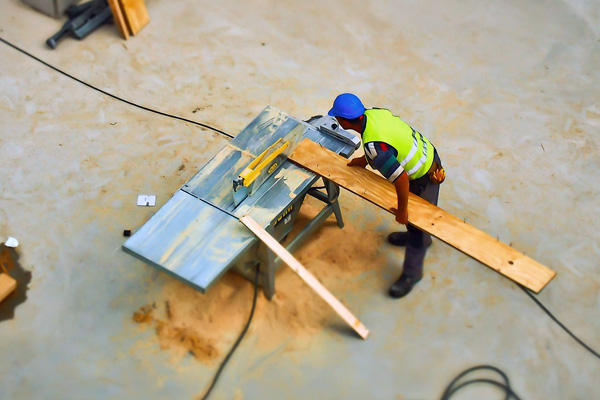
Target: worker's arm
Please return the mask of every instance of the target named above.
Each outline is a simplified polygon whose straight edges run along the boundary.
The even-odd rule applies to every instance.
[[[352,159],[347,165],[350,166],[359,166],[363,168],[365,168],[366,167],[368,163],[366,159],[365,155],[362,156],[357,158]]]
[[[409,186],[409,181],[407,173],[403,172],[394,182],[395,187],[398,201],[398,208],[391,208],[391,211],[395,213],[396,217],[396,221],[402,224],[407,225],[408,221],[408,208]]]
[[[407,204],[408,206],[409,180],[407,174],[397,159],[398,151],[387,143],[381,142],[370,142],[365,145],[365,154],[368,158],[371,165],[375,168],[389,181],[394,184],[396,190],[398,202],[398,208],[392,208],[391,211],[395,213],[397,222],[407,225],[408,221]]]

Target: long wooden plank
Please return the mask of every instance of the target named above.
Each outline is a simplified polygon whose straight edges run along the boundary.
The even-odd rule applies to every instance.
[[[276,240],[248,215],[241,217],[240,221],[247,227],[276,254],[295,272],[326,302],[333,308],[336,313],[356,331],[361,338],[366,339],[370,331],[336,298],[299,262]]]
[[[451,214],[410,193],[408,205],[409,223],[449,244],[507,277],[537,293],[541,290],[552,280],[556,273],[550,269]],[[347,166],[348,160],[309,140],[305,139],[296,149],[289,159],[307,169],[332,181],[389,212],[397,206],[397,198],[394,186],[384,178],[365,169]]]

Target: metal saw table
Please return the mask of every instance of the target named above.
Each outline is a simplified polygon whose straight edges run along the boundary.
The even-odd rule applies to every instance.
[[[342,129],[329,117],[316,117],[306,122],[299,121],[270,106],[262,112],[195,175],[122,246],[124,250],[152,266],[164,271],[204,293],[228,270],[232,269],[253,281],[254,268],[259,264],[259,283],[270,300],[275,292],[275,271],[281,263],[238,219],[248,214],[279,241],[284,240],[291,231],[306,194],[321,200],[325,206],[286,247],[291,253],[298,247],[333,213],[341,229],[343,222],[338,201],[339,186],[323,178],[325,190],[313,187],[320,177],[284,159],[269,168],[269,175],[260,186],[237,206],[233,200],[232,181],[259,155],[279,139],[294,141],[294,145],[304,138],[308,138],[348,158],[360,144],[360,139]]]

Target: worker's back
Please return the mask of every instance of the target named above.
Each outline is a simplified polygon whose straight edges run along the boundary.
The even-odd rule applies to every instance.
[[[434,156],[434,148],[427,138],[413,129],[398,117],[393,115],[389,110],[374,108],[364,111],[367,118],[365,129],[362,136],[363,144],[366,148],[367,144],[371,142],[383,142],[388,144],[398,151],[397,159],[412,180],[420,178],[428,172],[433,162]]]

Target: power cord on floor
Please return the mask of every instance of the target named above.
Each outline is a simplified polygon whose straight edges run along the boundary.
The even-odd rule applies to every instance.
[[[487,383],[498,387],[504,390],[505,394],[505,400],[508,400],[512,397],[517,400],[521,398],[512,390],[508,376],[502,371],[496,367],[488,365],[480,365],[468,369],[464,371],[451,381],[451,382],[446,388],[440,400],[449,400],[456,392],[465,387],[477,383]],[[468,380],[458,384],[459,381],[465,376],[477,370],[490,370],[496,372],[502,377],[504,382],[500,382],[486,378],[481,378]]]
[[[257,264],[254,283],[254,293],[252,306],[249,318],[240,335],[227,355],[224,359],[216,373],[209,387],[206,392],[202,398],[202,400],[207,400],[211,392],[218,380],[221,373],[229,360],[241,342],[243,338],[248,330],[252,320],[255,310],[257,301],[258,289],[259,267]]]
[[[582,346],[592,354],[598,358],[600,358],[600,354],[594,350],[574,334],[562,323],[533,295],[530,290],[525,287],[521,285],[517,284],[533,301],[537,303],[539,307],[541,307],[543,311],[545,311],[548,316],[553,320],[566,332],[575,340]]]
[[[26,55],[48,67],[59,73],[76,81],[88,87],[106,95],[112,98],[141,109],[147,111],[193,124],[212,130],[220,134],[232,139],[235,137],[223,131],[206,124],[184,118],[152,109],[129,101],[107,92],[83,81],[57,68],[33,55],[0,37],[0,42],[1,42]]]
[[[486,365],[482,365],[467,369],[457,376],[447,387],[442,395],[441,400],[449,400],[451,396],[459,390],[469,385],[477,383],[485,383],[494,385],[504,390],[506,395],[505,399],[508,400],[512,397],[519,400],[518,396],[512,389],[507,375],[499,369],[493,366]],[[518,284],[516,285],[523,290],[545,313],[576,341],[590,353],[600,359],[600,354],[593,349],[574,334],[547,309],[528,288]],[[480,369],[488,369],[496,372],[503,378],[504,382],[499,382],[489,379],[472,379],[457,385],[457,382],[463,377],[468,374]]]

